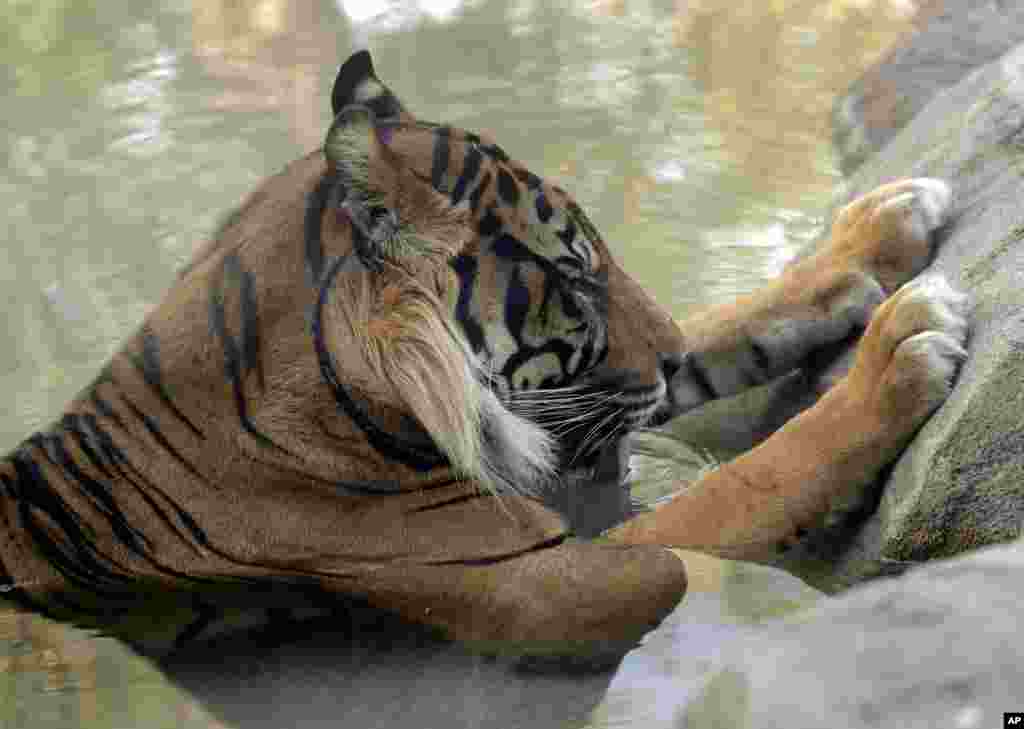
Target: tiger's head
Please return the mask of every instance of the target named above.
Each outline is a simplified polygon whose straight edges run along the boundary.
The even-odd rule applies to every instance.
[[[390,309],[364,321],[349,319],[345,327],[366,336],[362,346],[381,367],[379,371],[440,452],[459,470],[492,487],[528,490],[552,470],[589,465],[602,449],[637,427],[668,417],[673,410],[667,383],[680,360],[682,342],[676,325],[615,262],[600,234],[571,196],[510,158],[496,143],[472,132],[414,119],[375,75],[368,51],[354,54],[340,70],[331,96],[335,119],[323,146],[328,169],[320,188],[324,210],[320,227],[345,226],[352,240],[351,261],[335,259],[336,270],[376,272],[381,283],[405,276],[410,295],[429,280],[432,312],[405,310],[417,296],[395,295]],[[405,349],[402,360],[396,356],[415,319],[422,323],[425,347]],[[387,433],[395,456],[410,455],[417,446],[394,431]],[[324,290],[347,285],[334,280]]]
[[[223,408],[222,428],[234,427],[244,451],[261,460],[284,459],[291,469],[387,491],[405,491],[455,478],[473,480],[489,491],[535,493],[570,470],[589,468],[630,430],[668,418],[676,410],[667,384],[681,360],[682,338],[674,321],[617,265],[597,230],[570,195],[509,158],[498,145],[474,133],[415,119],[375,75],[368,52],[354,54],[340,69],[332,94],[334,118],[322,150],[292,164],[257,190],[196,258],[150,323],[151,346],[193,361],[148,367],[165,381],[173,370],[179,396],[201,395],[200,409]],[[206,329],[214,342],[199,356],[174,343],[188,339],[180,329],[191,325]],[[146,358],[145,327],[136,357]]]

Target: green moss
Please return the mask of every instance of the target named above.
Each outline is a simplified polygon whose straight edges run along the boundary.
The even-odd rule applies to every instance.
[[[745,729],[752,725],[750,710],[750,687],[745,675],[727,668],[713,676],[707,683],[701,696],[688,706],[685,715],[677,725],[679,729]]]

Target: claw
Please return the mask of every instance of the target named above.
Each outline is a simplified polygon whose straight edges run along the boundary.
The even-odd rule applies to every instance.
[[[948,219],[952,200],[952,190],[949,184],[942,180],[931,178],[916,178],[905,181],[909,189],[883,202],[879,207],[879,211],[903,208],[909,212],[917,211],[921,213],[926,230],[930,232],[941,226]]]

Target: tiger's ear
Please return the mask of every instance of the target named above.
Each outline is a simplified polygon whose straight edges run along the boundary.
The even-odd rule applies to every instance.
[[[367,50],[361,50],[350,56],[340,68],[332,92],[332,110],[335,116],[348,106],[355,104],[369,107],[379,121],[412,121],[413,117],[404,108],[397,98],[376,76],[370,54]]]
[[[393,258],[419,251],[420,247],[407,235],[394,210],[389,207],[383,191],[394,187],[387,181],[396,175],[401,165],[398,158],[387,148],[394,124],[379,125],[373,111],[365,105],[349,104],[338,113],[326,137],[324,153],[330,167],[337,175],[336,204],[351,224],[353,246],[360,259],[371,268],[377,268],[381,258]]]
[[[378,127],[375,113],[369,107],[358,104],[350,104],[341,109],[335,118],[327,134],[324,146],[324,153],[329,163],[335,168],[342,167],[349,170],[349,174],[357,184],[367,182],[367,170],[371,159],[380,159],[385,145],[382,131]]]

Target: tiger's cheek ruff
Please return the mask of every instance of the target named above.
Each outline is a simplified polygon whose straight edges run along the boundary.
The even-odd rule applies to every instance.
[[[486,377],[473,354],[435,296],[412,283],[387,316],[392,325],[386,334],[374,336],[366,305],[330,306],[330,294],[344,286],[354,295],[346,298],[365,302],[374,295],[366,274],[352,255],[341,257],[331,265],[319,294],[311,328],[322,376],[342,411],[362,430],[370,444],[380,453],[422,472],[450,465],[459,476],[477,480],[492,493],[542,491],[553,477],[555,456],[551,438],[542,428],[510,412],[486,385]],[[364,366],[389,384],[401,404],[424,429],[432,444],[421,444],[380,427],[346,387],[331,351],[361,352]]]
[[[339,376],[335,361],[327,347],[323,322],[325,306],[334,281],[346,265],[353,266],[352,256],[338,257],[327,271],[320,289],[311,325],[311,332],[322,378],[329,388],[341,410],[362,430],[370,444],[380,453],[396,460],[418,471],[426,471],[447,465],[448,461],[443,454],[432,448],[427,448],[399,437],[378,426],[365,409],[351,394]]]

